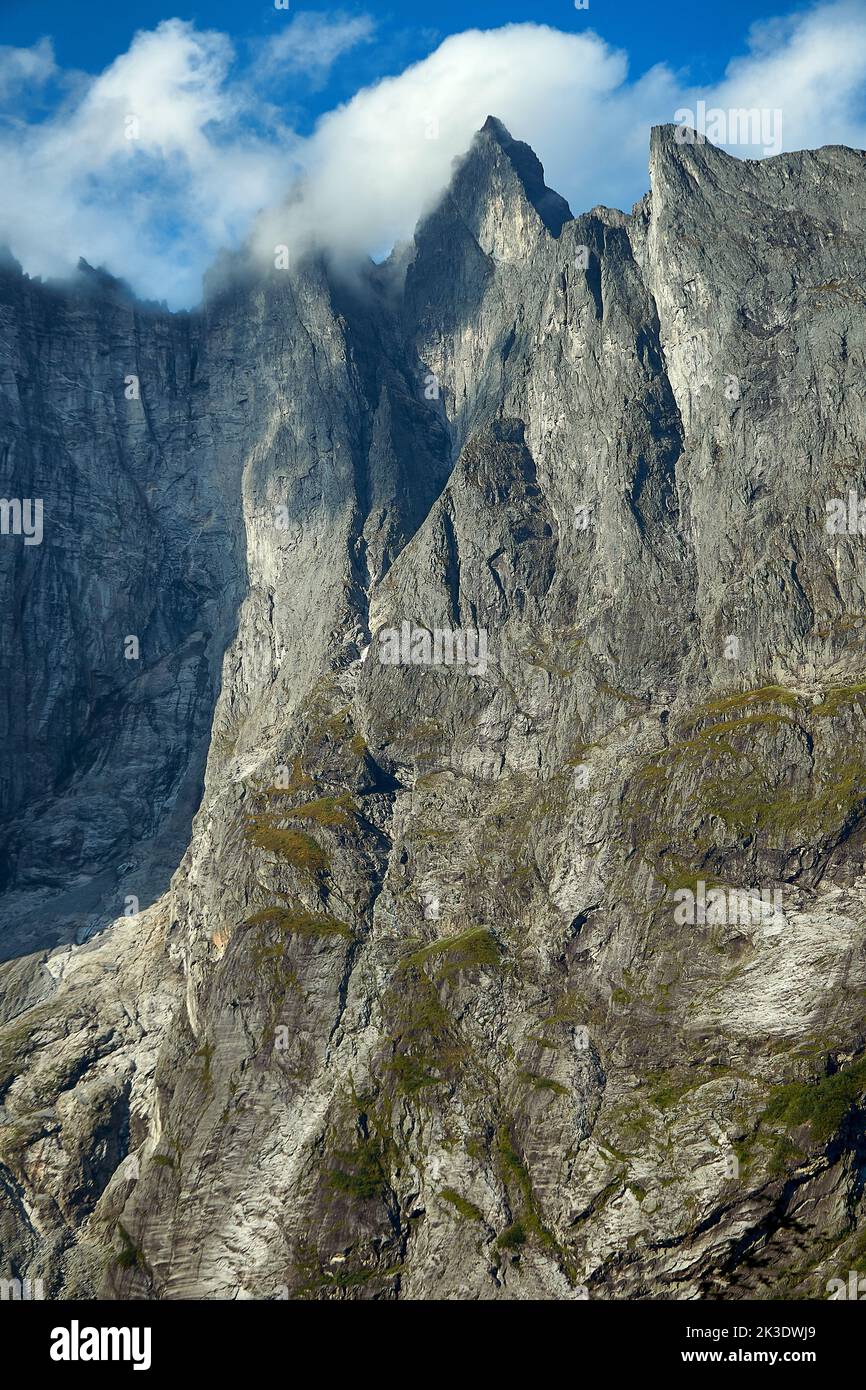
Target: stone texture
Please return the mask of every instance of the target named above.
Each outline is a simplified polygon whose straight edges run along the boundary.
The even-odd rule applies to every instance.
[[[169,317],[96,276],[65,294],[4,271],[4,490],[47,497],[44,546],[3,537],[4,655],[24,635],[25,657],[4,689],[7,741],[18,750],[3,786],[8,844],[0,998],[0,1251],[6,1270],[47,1278],[53,1297],[489,1299],[827,1297],[827,1281],[863,1266],[866,716],[863,536],[827,534],[824,504],[864,483],[864,155],[838,147],[748,163],[653,132],[650,192],[629,216],[602,207],[573,218],[529,151],[491,118],[411,246],[353,278],[321,259],[261,277],[239,256],[197,314]],[[402,626],[486,631],[486,667],[383,664],[382,633]],[[711,889],[778,893],[773,919],[683,921],[676,894]],[[143,911],[93,933],[138,874]],[[134,680],[121,658],[124,631],[149,634]],[[186,845],[181,843],[209,735],[203,795]],[[122,399],[126,363],[142,378],[141,403]]]

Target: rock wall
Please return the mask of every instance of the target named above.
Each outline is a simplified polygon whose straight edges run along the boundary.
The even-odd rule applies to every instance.
[[[651,191],[629,216],[602,207],[573,218],[530,151],[491,118],[414,240],[383,266],[352,275],[320,259],[261,277],[244,268],[195,315],[172,317],[134,304],[104,279],[64,293],[4,275],[4,487],[45,491],[44,546],[3,537],[4,655],[23,635],[26,655],[4,691],[7,739],[25,751],[6,779],[8,960],[0,969],[0,1253],[11,1273],[44,1277],[56,1298],[651,1298],[825,1297],[827,1281],[864,1265],[864,826],[866,802],[863,535],[827,529],[827,503],[864,489],[864,155],[839,147],[743,163],[661,127],[652,137]],[[122,895],[140,873],[142,910],[107,927],[80,894]],[[178,871],[158,883],[188,813],[209,730],[204,792]],[[135,676],[121,654],[124,630],[146,636]],[[141,379],[140,403],[122,395],[127,362]]]

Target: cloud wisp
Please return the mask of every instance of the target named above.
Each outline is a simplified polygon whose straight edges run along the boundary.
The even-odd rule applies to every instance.
[[[317,12],[301,12],[294,16],[282,32],[271,37],[259,46],[254,65],[255,77],[267,80],[288,76],[305,80],[312,89],[320,87],[339,58],[361,44],[371,42],[375,31],[374,21],[367,15],[352,16],[338,11],[327,15]]]
[[[129,49],[95,78],[78,74],[49,116],[28,121],[15,113],[0,119],[0,167],[4,190],[0,235],[31,274],[63,275],[82,255],[125,279],[141,294],[186,308],[199,298],[202,275],[222,248],[237,246],[255,228],[266,255],[277,241],[299,250],[313,239],[347,257],[374,254],[411,235],[418,218],[441,195],[452,167],[488,114],[496,114],[543,158],[549,182],[579,211],[601,202],[627,207],[645,191],[649,128],[697,105],[779,110],[783,149],[834,143],[866,145],[866,8],[853,0],[838,0],[752,29],[746,53],[733,59],[716,87],[698,90],[664,64],[630,79],[627,56],[592,33],[568,34],[533,22],[452,35],[424,60],[357,92],[351,100],[321,118],[311,135],[303,137],[285,123],[268,94],[268,79],[295,80],[313,90],[344,55],[375,38],[373,22],[363,16],[298,14],[244,65],[228,36],[174,18],[136,36]],[[28,50],[0,48],[0,109],[12,108],[23,86],[33,93],[59,77],[49,41]],[[739,146],[733,152],[751,157],[763,151]],[[294,184],[302,193],[285,202]]]

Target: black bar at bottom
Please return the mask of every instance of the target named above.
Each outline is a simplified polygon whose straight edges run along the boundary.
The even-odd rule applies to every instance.
[[[506,1372],[513,1374],[515,1353],[540,1359],[539,1370],[562,1356],[578,1378],[592,1368],[666,1374],[673,1372],[699,1378],[713,1367],[775,1378],[789,1370],[817,1372],[823,1382],[855,1364],[863,1345],[864,1312],[855,1298],[817,1302],[671,1302],[592,1300],[536,1305],[530,1314],[518,1299],[485,1307],[476,1303],[367,1302],[347,1301],[320,1303],[275,1302],[0,1302],[0,1368],[8,1372],[24,1352],[28,1367],[51,1382],[129,1373],[136,1376],[215,1372],[223,1379],[282,1364],[293,1381],[303,1363],[307,1379],[315,1365],[325,1375],[354,1374],[387,1353],[391,1379],[414,1378],[422,1364],[434,1374],[477,1360],[488,1373],[504,1358]]]

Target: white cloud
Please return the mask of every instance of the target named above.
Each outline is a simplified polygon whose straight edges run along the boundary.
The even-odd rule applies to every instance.
[[[861,148],[866,144],[866,6],[853,0],[818,7],[799,16],[752,27],[750,55],[733,61],[713,98],[722,107],[752,106],[781,108],[783,120],[783,146],[788,150],[827,144],[846,144]]]
[[[358,93],[347,105],[325,116],[299,154],[306,173],[304,196],[283,214],[276,212],[265,218],[261,236],[263,249],[275,242],[305,242],[323,235],[330,246],[350,252],[380,248],[410,234],[420,214],[447,184],[454,158],[465,150],[489,113],[499,115],[518,137],[530,140],[544,157],[563,114],[573,134],[593,128],[598,108],[625,78],[626,61],[593,36],[568,35],[539,25],[519,25],[486,32],[471,31],[448,38],[431,56],[400,74]]]
[[[0,102],[7,102],[25,87],[40,87],[57,72],[52,42],[47,36],[29,48],[23,48],[0,45]]]
[[[229,77],[234,56],[231,42],[221,33],[196,31],[191,24],[172,19],[135,37],[129,49],[49,119],[0,136],[0,173],[5,191],[0,233],[29,272],[46,275],[63,273],[82,255],[130,281],[140,291],[177,305],[194,303],[200,292],[201,272],[222,246],[234,243],[247,232],[252,216],[284,186],[290,169],[291,134],[273,128],[265,135],[256,124],[256,109],[244,84]]]
[[[524,24],[451,36],[425,60],[356,94],[348,103],[325,116],[308,139],[287,130],[256,91],[253,72],[240,70],[229,38],[174,19],[136,37],[129,50],[47,120],[0,136],[0,170],[5,196],[0,231],[31,273],[58,273],[83,256],[130,280],[137,290],[180,306],[197,300],[201,274],[222,246],[238,244],[261,208],[276,205],[300,172],[305,194],[284,214],[271,214],[258,225],[264,248],[286,240],[295,247],[312,236],[349,255],[374,252],[407,235],[448,181],[451,165],[489,113],[497,115],[544,160],[549,183],[568,198],[575,212],[602,202],[627,207],[645,191],[649,128],[702,98],[712,105],[782,107],[785,149],[829,143],[866,144],[866,9],[852,0],[842,0],[753,30],[747,53],[733,61],[715,89],[692,89],[663,64],[630,81],[626,57],[591,33],[567,34],[537,24]],[[283,71],[319,71],[365,35],[338,12],[328,26],[306,20],[288,42],[301,15],[280,35]],[[128,116],[139,118],[138,139],[126,139]]]
[[[338,10],[329,14],[302,11],[293,18],[286,28],[263,44],[257,62],[257,71],[267,78],[284,75],[303,76],[313,86],[323,83],[336,61],[359,44],[369,42],[373,36],[376,26],[369,15],[351,16]]]
[[[731,63],[721,84],[706,90],[688,88],[664,64],[629,82],[627,57],[593,34],[566,34],[545,26],[521,24],[451,36],[424,61],[357,94],[347,105],[324,117],[299,155],[309,176],[303,202],[263,219],[258,240],[265,255],[274,243],[320,238],[350,253],[383,247],[411,234],[418,217],[447,184],[453,158],[462,152],[489,113],[500,117],[516,137],[527,141],[544,161],[547,183],[563,194],[577,213],[601,202],[627,208],[646,191],[649,134],[652,125],[673,121],[677,110],[705,99],[708,105],[782,107],[785,149],[829,143],[864,144],[863,108],[866,95],[866,9],[846,0],[752,33],[749,54]],[[760,151],[741,147],[733,152],[750,158]],[[439,138],[426,138],[434,121]]]

